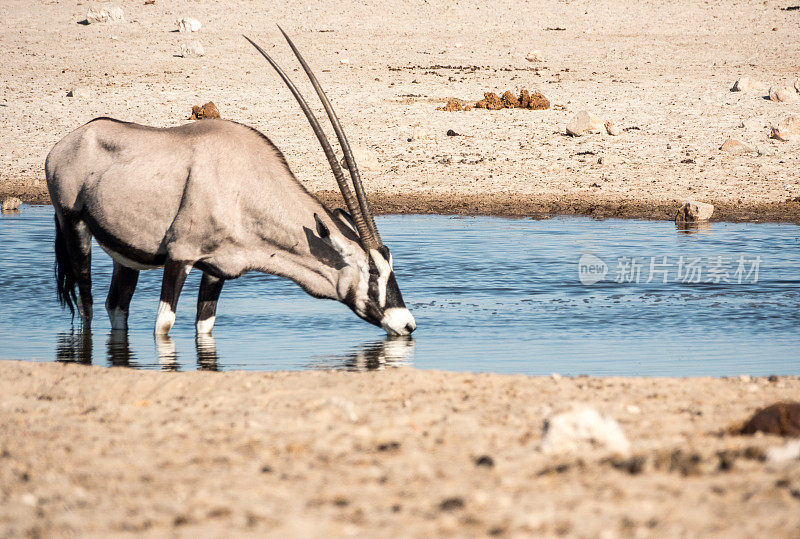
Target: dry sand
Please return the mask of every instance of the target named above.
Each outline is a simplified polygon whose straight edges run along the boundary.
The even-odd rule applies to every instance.
[[[746,75],[769,86],[792,85],[798,74],[800,11],[785,11],[788,0],[745,3],[728,1],[630,2],[497,1],[489,2],[259,2],[161,1],[149,6],[137,0],[123,2],[127,23],[82,25],[89,3],[70,1],[2,0],[0,95],[0,196],[13,193],[27,200],[46,201],[43,162],[53,143],[86,121],[101,115],[163,127],[187,122],[192,106],[214,100],[224,117],[251,124],[269,135],[287,156],[298,177],[315,193],[335,191],[335,185],[321,152],[295,102],[266,63],[239,35],[245,32],[263,44],[309,93],[310,89],[274,25],[278,21],[294,37],[327,88],[354,145],[373,151],[379,165],[364,176],[379,211],[502,214],[575,213],[602,216],[672,218],[680,201],[690,197],[717,205],[716,219],[800,221],[800,143],[769,140],[769,125],[800,111],[800,102],[776,103],[764,98],[766,92],[729,92],[735,80]],[[477,102],[485,92],[524,88],[541,91],[555,106],[547,111],[518,110],[455,112],[435,111],[451,96]],[[567,121],[583,108],[593,111],[623,129],[619,136],[591,135],[573,139],[564,134]],[[755,146],[762,154],[731,155],[718,149],[730,136]],[[174,32],[176,18],[189,15],[203,22],[201,31],[191,36]],[[203,58],[178,58],[181,42],[199,40],[207,52]],[[76,86],[87,88],[91,97],[68,98],[67,91]],[[534,49],[542,50],[543,62],[530,62],[525,58]],[[463,136],[446,137],[448,128]]]
[[[800,530],[800,459],[778,465],[762,461],[765,449],[784,443],[774,436],[745,437],[724,433],[760,406],[800,394],[800,378],[758,379],[709,379],[553,378],[422,371],[406,368],[360,373],[322,372],[292,373],[157,373],[125,369],[5,361],[0,366],[0,536],[143,534],[189,536],[271,535],[277,537],[485,535],[519,536],[525,534],[595,537],[644,536],[797,537]],[[632,442],[632,458],[614,458],[600,450],[583,451],[577,456],[545,455],[540,447],[543,419],[572,401],[588,404],[617,419]]]
[[[525,215],[571,213],[605,216],[671,218],[681,200],[691,198],[717,204],[716,219],[800,221],[799,143],[770,140],[768,125],[800,110],[800,102],[777,103],[764,99],[765,92],[728,92],[735,80],[745,75],[772,85],[790,85],[798,75],[800,11],[784,11],[787,1],[581,2],[296,2],[124,1],[126,24],[81,26],[89,5],[84,2],[3,0],[0,33],[0,195],[16,194],[28,201],[47,201],[42,164],[54,142],[97,115],[165,127],[186,122],[192,107],[213,100],[225,117],[255,126],[277,142],[301,181],[326,200],[336,200],[335,186],[315,140],[285,88],[239,34],[254,36],[285,66],[295,66],[273,23],[280,22],[291,33],[323,81],[355,146],[373,152],[378,165],[363,176],[379,211]],[[727,435],[725,430],[762,405],[800,394],[800,379],[560,379],[450,373],[401,369],[367,373],[162,373],[0,361],[0,536],[145,534],[199,536],[243,534],[286,536],[572,535],[581,536],[798,536],[800,528],[800,461],[778,466],[763,462],[764,449],[782,443],[781,439]],[[573,456],[546,456],[539,447],[543,418],[571,402],[587,403],[616,418],[633,443],[634,459],[611,458],[600,450]],[[556,107],[546,110],[436,112],[449,96],[476,102],[484,92],[524,88],[541,91]],[[566,122],[585,108],[622,127],[621,135],[564,136]],[[731,155],[718,149],[730,136],[756,146],[761,154]],[[172,32],[177,17],[198,17],[204,28],[192,37]],[[192,60],[175,56],[188,38],[201,41],[207,55]],[[74,86],[86,87],[90,97],[66,97]],[[542,63],[525,60],[534,48],[543,51]],[[480,456],[489,456],[494,466],[475,466]]]

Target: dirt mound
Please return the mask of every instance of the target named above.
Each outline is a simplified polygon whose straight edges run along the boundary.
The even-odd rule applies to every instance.
[[[450,98],[447,103],[444,107],[437,107],[436,111],[437,110],[448,111],[448,112],[459,111],[467,111],[471,110],[471,106],[463,104],[461,100],[454,98]]]
[[[216,118],[221,118],[219,111],[215,104],[213,102],[209,102],[201,106],[192,106],[192,113],[189,119],[192,120],[196,120]]]
[[[493,92],[488,92],[484,93],[484,99],[477,102],[474,107],[489,110],[499,110],[507,108],[519,108],[537,110],[545,110],[550,108],[550,102],[544,95],[539,92],[535,92],[531,94],[523,88],[518,97],[510,91],[506,91],[500,96]],[[449,110],[446,106],[438,110]]]
[[[744,425],[741,429],[741,434],[754,434],[758,432],[783,436],[800,436],[800,402],[778,402],[762,409],[756,412]]]

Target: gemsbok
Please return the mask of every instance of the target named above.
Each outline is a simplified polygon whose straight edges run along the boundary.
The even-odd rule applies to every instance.
[[[45,165],[48,187],[55,210],[56,279],[59,300],[74,314],[76,304],[85,330],[90,328],[93,314],[91,288],[91,237],[113,258],[113,275],[105,306],[113,329],[127,329],[128,310],[140,270],[163,268],[163,279],[154,333],[165,336],[173,326],[178,297],[191,267],[202,271],[195,326],[198,334],[209,334],[214,326],[216,307],[224,282],[253,270],[289,278],[314,297],[340,300],[362,319],[384,329],[390,335],[409,335],[417,325],[406,307],[394,275],[392,256],[380,238],[350,147],[338,119],[315,76],[286,33],[280,29],[318,94],[338,139],[354,187],[350,189],[333,149],[312,111],[289,77],[262,48],[245,36],[278,73],[299,104],[322,147],[349,211],[328,209],[297,181],[280,150],[258,130],[232,121],[210,119],[170,128],[157,128],[105,118],[94,119],[61,139],[49,153]]]

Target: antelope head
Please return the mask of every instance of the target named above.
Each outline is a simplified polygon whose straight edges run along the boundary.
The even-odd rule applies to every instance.
[[[383,244],[372,214],[351,149],[337,116],[314,74],[287,34],[279,28],[303,68],[321,101],[338,139],[353,186],[352,190],[345,177],[340,164],[321,126],[300,92],[276,62],[256,43],[244,36],[267,60],[283,80],[301,107],[323,149],[342,194],[349,213],[342,210],[335,210],[331,216],[340,229],[332,232],[318,215],[314,214],[317,235],[337,252],[344,264],[337,286],[337,299],[352,309],[355,314],[366,321],[382,328],[390,335],[409,335],[417,327],[414,318],[405,304],[394,274],[392,257],[388,247]]]

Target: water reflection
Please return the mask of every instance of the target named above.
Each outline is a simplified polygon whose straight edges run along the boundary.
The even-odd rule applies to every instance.
[[[689,222],[675,223],[675,226],[678,233],[687,235],[700,234],[707,234],[711,232],[712,224],[708,221],[700,221],[698,222]]]
[[[389,367],[409,366],[413,365],[414,342],[413,338],[406,336],[387,337],[382,340],[364,344],[347,354],[338,356],[320,357],[310,364],[309,368],[322,369],[331,369],[355,371],[383,370]]]
[[[414,341],[410,336],[387,337],[383,340],[365,343],[344,354],[324,356],[318,356],[307,367],[317,369],[330,369],[354,371],[383,370],[389,367],[409,366],[413,364]],[[56,361],[91,365],[93,361],[93,341],[91,332],[72,331],[57,334]],[[105,358],[110,366],[153,368],[138,359],[131,346],[128,331],[113,330],[108,333]],[[214,337],[207,335],[196,335],[195,340],[196,363],[198,370],[216,371],[220,370],[220,362]],[[165,371],[178,371],[182,368],[175,342],[169,335],[158,335],[153,338],[159,368]]]
[[[90,332],[74,331],[67,333],[61,333],[57,335],[56,357],[56,361],[61,362],[76,363],[90,365],[92,362],[92,336]]]

